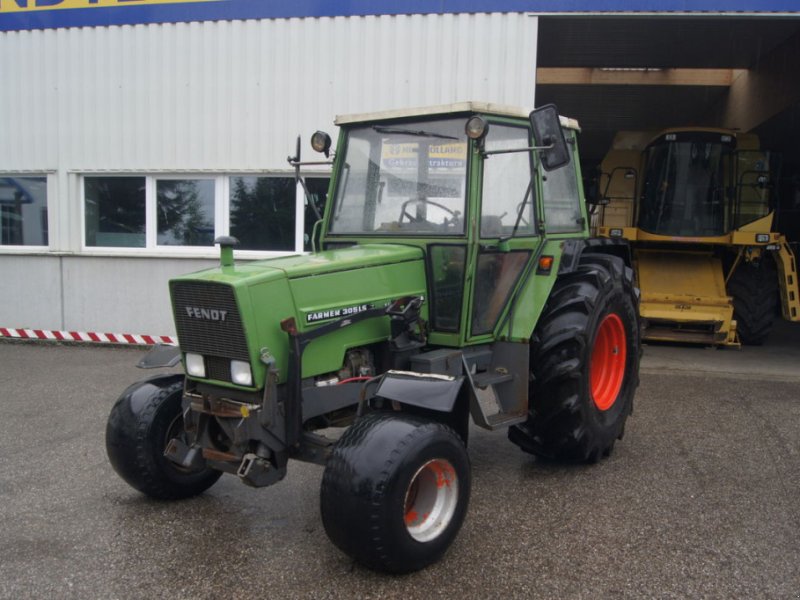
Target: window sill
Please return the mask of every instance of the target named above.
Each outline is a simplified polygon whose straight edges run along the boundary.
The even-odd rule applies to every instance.
[[[41,247],[0,247],[0,256],[29,256],[52,257],[124,258],[165,259],[189,259],[216,260],[220,257],[218,249],[189,250],[167,249],[95,248],[76,251],[63,251],[51,250]],[[257,251],[237,250],[234,254],[236,259],[247,260],[256,260],[305,254],[292,251]]]

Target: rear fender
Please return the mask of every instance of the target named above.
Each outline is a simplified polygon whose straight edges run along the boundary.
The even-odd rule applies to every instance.
[[[623,259],[625,265],[632,268],[631,248],[627,240],[606,238],[590,238],[588,239],[569,239],[563,241],[563,250],[558,273],[560,275],[572,272],[578,267],[580,258],[584,253],[613,255]]]

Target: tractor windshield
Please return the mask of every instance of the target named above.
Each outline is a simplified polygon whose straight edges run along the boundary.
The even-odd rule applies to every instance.
[[[464,131],[464,119],[412,122],[388,125],[372,125],[353,128],[348,131],[347,146],[338,179],[329,229],[332,234],[381,235],[461,235],[464,231],[465,196],[467,165],[467,140]]]
[[[735,141],[732,136],[708,132],[668,133],[648,147],[646,154],[643,189],[638,218],[640,228],[651,233],[674,236],[711,236],[722,235],[731,229],[731,221],[732,159]]]

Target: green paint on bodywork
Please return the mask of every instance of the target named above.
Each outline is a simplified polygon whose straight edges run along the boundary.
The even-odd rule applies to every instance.
[[[517,301],[512,309],[512,317],[507,322],[512,326],[509,333],[507,327],[501,329],[498,333],[498,337],[505,337],[506,341],[525,342],[529,341],[532,334],[549,296],[556,279],[561,255],[561,241],[548,239],[541,254],[545,256],[555,256],[553,266],[548,274],[537,274],[535,264],[531,274],[522,286],[517,296]]]
[[[421,249],[403,245],[375,244],[332,250],[309,255],[283,257],[227,267],[219,267],[180,277],[173,280],[210,281],[228,284],[233,288],[245,333],[256,388],[262,388],[266,370],[260,358],[265,349],[275,358],[281,384],[285,381],[288,362],[288,335],[279,327],[282,320],[294,317],[300,331],[306,331],[332,319],[309,323],[306,316],[311,313],[363,304],[382,306],[399,297],[426,294],[423,254]],[[385,317],[365,321],[313,341],[303,355],[303,377],[339,370],[342,364],[347,348],[385,341],[389,334],[389,318]],[[218,385],[237,387],[229,382],[213,381]],[[423,317],[427,316],[427,308],[423,306]]]
[[[232,287],[240,313],[254,376],[254,390],[263,388],[266,372],[261,356],[268,352],[275,360],[281,384],[287,377],[289,337],[279,326],[284,319],[294,318],[301,333],[367,308],[385,306],[389,301],[406,296],[426,296],[421,318],[428,320],[431,300],[428,277],[438,281],[447,280],[449,264],[426,264],[430,245],[457,245],[465,248],[461,320],[458,331],[429,331],[429,345],[457,347],[494,342],[498,340],[528,343],[556,280],[561,258],[563,239],[588,237],[588,216],[584,203],[575,135],[570,143],[576,172],[583,219],[582,230],[574,233],[553,235],[548,234],[543,212],[541,172],[538,166],[534,182],[536,215],[540,229],[537,234],[526,237],[484,239],[479,238],[484,156],[476,141],[468,141],[468,167],[466,173],[465,224],[463,233],[455,235],[431,231],[430,236],[374,233],[333,235],[329,233],[333,202],[345,164],[347,147],[347,127],[343,127],[338,144],[336,165],[333,170],[321,239],[323,248],[334,244],[337,248],[319,252],[223,266],[176,278],[172,281],[205,281],[223,283]],[[530,261],[517,281],[498,317],[494,331],[472,337],[470,331],[478,253],[488,250],[501,253],[526,250],[530,253]],[[386,341],[389,335],[389,317],[377,317],[343,328],[313,341],[307,346],[303,358],[303,378],[339,371],[342,366],[347,350]],[[490,122],[529,127],[526,119],[487,114]],[[553,256],[551,271],[539,275],[536,262],[541,255]],[[241,389],[229,382],[211,381],[221,387]]]
[[[568,234],[560,234],[548,237],[541,252],[541,256],[551,256],[555,259],[548,274],[537,274],[535,264],[533,272],[527,281],[522,283],[522,288],[517,297],[517,301],[512,309],[513,318],[508,321],[511,325],[511,330],[503,329],[497,332],[498,338],[504,338],[510,341],[529,341],[557,278],[562,256],[562,241],[569,239],[586,239],[589,235],[589,217],[584,197],[577,140],[575,133],[571,132],[572,163],[575,167],[580,206],[583,223],[581,231]],[[540,202],[543,197],[540,186],[538,198]],[[539,210],[544,211],[541,205]]]

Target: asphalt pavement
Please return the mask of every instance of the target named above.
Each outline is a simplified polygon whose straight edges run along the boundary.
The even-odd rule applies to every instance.
[[[149,374],[134,368],[142,353],[136,349],[0,342],[0,465],[0,598],[168,598],[172,599],[243,598],[797,598],[800,594],[800,393],[800,325],[783,324],[764,347],[736,350],[646,345],[640,386],[625,435],[610,458],[592,466],[567,466],[538,461],[511,444],[503,433],[472,429],[469,452],[473,469],[473,488],[468,514],[460,535],[442,561],[421,572],[403,576],[378,575],[354,564],[326,539],[317,507],[322,467],[292,462],[286,480],[267,489],[250,489],[228,474],[201,497],[174,503],[151,501],[126,485],[111,469],[104,451],[105,420],[117,396],[129,384]]]

